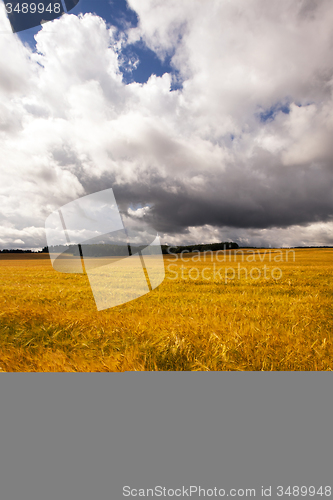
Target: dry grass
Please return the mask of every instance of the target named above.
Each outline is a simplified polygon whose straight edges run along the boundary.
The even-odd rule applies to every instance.
[[[211,268],[215,263],[217,268],[236,267],[242,256],[232,263],[207,262],[176,262],[178,269],[182,264],[184,278],[174,279],[176,267],[168,269],[168,265],[176,263],[172,258],[165,258],[167,276],[164,282],[150,294],[118,307],[98,312],[85,274],[66,275],[54,271],[47,255],[16,255],[0,257],[0,363],[1,371],[18,372],[78,371],[83,372],[160,370],[289,370],[331,370],[333,366],[333,281],[331,277],[333,249],[298,249],[295,261],[274,263],[267,260],[241,263],[242,267],[280,267],[283,273],[281,279],[246,279],[244,274],[226,283],[217,277],[213,281]],[[191,267],[197,267],[201,276],[195,280],[188,280],[188,272]],[[207,267],[206,276],[211,276],[210,280],[203,279],[200,272]]]

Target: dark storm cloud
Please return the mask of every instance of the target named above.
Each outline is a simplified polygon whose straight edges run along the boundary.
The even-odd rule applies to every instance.
[[[224,172],[210,172],[209,177],[205,178],[200,190],[191,184],[191,177],[180,180],[176,179],[163,179],[157,175],[151,177],[149,183],[126,184],[121,186],[113,185],[118,200],[123,208],[134,203],[152,207],[147,216],[160,232],[171,233],[185,233],[188,226],[202,226],[206,224],[214,226],[229,226],[237,228],[255,228],[286,227],[298,224],[308,224],[320,221],[329,221],[333,216],[332,194],[333,190],[333,162],[314,165],[300,165],[293,170],[276,162],[275,158],[263,151],[258,151],[248,164],[228,165]]]

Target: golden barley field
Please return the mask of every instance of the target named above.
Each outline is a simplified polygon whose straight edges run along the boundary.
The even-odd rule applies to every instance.
[[[324,371],[333,370],[333,346],[332,342],[333,320],[333,249],[296,249],[287,255],[285,250],[272,249],[268,250],[246,250],[235,255],[234,251],[217,254],[183,254],[185,261],[170,255],[164,257],[166,278],[160,286],[145,296],[114,308],[97,312],[87,275],[59,273],[52,268],[48,254],[1,254],[0,259],[0,372],[71,372],[180,371]]]

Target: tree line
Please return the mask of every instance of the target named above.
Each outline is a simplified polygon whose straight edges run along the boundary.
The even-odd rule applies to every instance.
[[[161,245],[163,255],[164,254],[179,253],[183,251],[186,251],[190,253],[196,251],[202,252],[210,250],[213,251],[222,250],[239,249],[239,244],[232,242],[219,242],[221,243],[199,244],[180,246]],[[95,244],[91,245],[84,245],[84,254],[87,256],[111,256],[128,255],[128,245],[104,244]],[[50,247],[46,246],[41,250],[37,251],[18,249],[6,249],[0,250],[0,253],[50,253],[64,253],[75,256],[79,256],[80,253],[78,245],[59,245]],[[146,246],[133,246],[133,252],[137,252],[139,250],[143,250]]]

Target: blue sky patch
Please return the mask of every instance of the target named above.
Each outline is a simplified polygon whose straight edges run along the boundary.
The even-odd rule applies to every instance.
[[[285,114],[289,114],[290,110],[289,104],[284,104],[278,103],[270,108],[259,113],[258,114],[259,118],[262,123],[269,121],[273,121],[278,113],[281,112]]]

